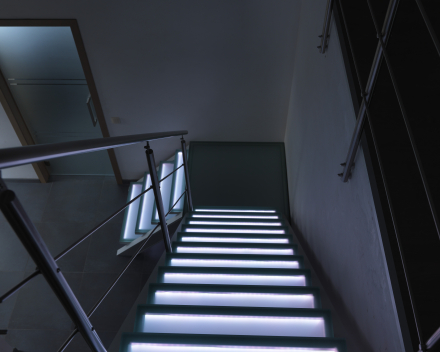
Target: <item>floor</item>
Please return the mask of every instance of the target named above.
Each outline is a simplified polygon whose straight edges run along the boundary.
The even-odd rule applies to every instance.
[[[49,249],[54,256],[99,223],[126,202],[128,186],[117,186],[114,177],[86,176],[76,177],[58,177],[48,184],[7,181],[7,186],[15,192],[45,241]],[[24,352],[57,351],[74,328],[72,322],[43,278],[39,276],[6,301],[0,305],[0,328],[9,330],[6,338],[10,345]],[[64,275],[86,312],[92,307],[126,264],[130,258],[116,256],[123,218],[122,213],[69,253],[58,262]],[[163,243],[158,243],[148,249],[135,260],[116,286],[91,318],[92,323],[106,347],[110,344],[163,251]],[[34,264],[0,212],[0,295],[5,292],[35,270]],[[79,334],[65,351],[75,352],[90,351]]]

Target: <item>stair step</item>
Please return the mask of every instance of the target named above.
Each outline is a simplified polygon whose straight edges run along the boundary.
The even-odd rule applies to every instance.
[[[270,219],[264,220],[266,219],[216,219],[210,218],[204,219],[194,218],[190,218],[185,220],[185,224],[188,225],[219,226],[240,226],[238,227],[247,226],[260,226],[276,227],[285,226],[284,220],[276,219],[274,220]]]
[[[264,234],[274,234],[272,235],[288,234],[288,228],[285,226],[276,226],[278,227],[270,226],[229,226],[225,225],[221,226],[217,225],[205,225],[207,226],[199,225],[190,225],[182,224],[182,232],[211,233],[217,233],[221,234],[232,233],[241,233]]]
[[[135,332],[159,333],[215,334],[226,335],[286,336],[325,337],[333,337],[330,311],[321,309],[279,308],[239,307],[198,306],[170,305],[138,305],[135,326]]]
[[[256,207],[248,207],[226,206],[228,207],[222,206],[197,206],[194,211],[196,213],[204,213],[208,212],[227,213],[278,213],[278,210],[274,208]]]
[[[321,308],[319,289],[314,287],[262,286],[226,285],[168,284],[150,284],[147,304],[192,305],[215,306],[236,306],[259,307],[311,308]]]
[[[168,267],[159,266],[157,283],[180,283],[203,284],[234,285],[254,285],[287,286],[310,286],[310,271],[307,269],[273,269],[251,268],[217,268],[195,267]]]
[[[225,267],[248,268],[303,268],[303,257],[294,255],[290,256],[257,255],[239,254],[213,254],[171,253],[166,253],[166,265],[171,266],[207,267]]]
[[[121,340],[121,347],[120,352],[347,352],[345,340],[337,338],[286,337],[250,336],[199,335],[169,334],[131,333],[123,333]]]
[[[249,254],[272,255],[294,255],[297,251],[297,246],[290,244],[270,244],[248,243],[244,244],[236,243],[212,243],[190,242],[172,242],[172,251],[176,253],[199,253],[222,254]]]
[[[224,212],[191,212],[188,217],[191,219],[229,219],[233,220],[235,219],[252,220],[256,219],[265,220],[279,220],[284,218],[278,213],[262,213],[240,212],[234,212],[230,213]]]
[[[287,244],[292,242],[292,236],[288,234],[281,235],[255,234],[245,234],[247,233],[236,234],[226,233],[228,234],[205,233],[195,233],[177,232],[177,241],[184,242],[212,242],[245,243],[264,243],[283,244]]]

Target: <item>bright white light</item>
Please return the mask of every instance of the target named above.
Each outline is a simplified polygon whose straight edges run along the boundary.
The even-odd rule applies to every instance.
[[[287,336],[291,337],[295,336],[310,337],[325,337],[325,326],[324,319],[320,317],[256,316],[226,315],[184,314],[146,313],[142,332],[149,333],[161,333],[165,332],[170,333],[195,334],[217,334],[228,335]]]
[[[255,285],[291,286],[306,286],[305,276],[301,275],[255,275],[233,274],[215,274],[193,273],[164,273],[163,283],[189,283],[206,284]]]
[[[244,346],[235,346],[213,345],[165,344],[141,343],[131,343],[129,352],[338,352],[337,348],[318,348],[296,347],[288,347]]]
[[[247,219],[277,219],[280,217],[276,216],[258,216],[238,215],[201,215],[195,214],[191,216],[194,218],[222,218],[229,219],[227,218]]]
[[[258,307],[300,308],[314,308],[314,297],[310,294],[287,294],[265,293],[251,293],[229,292],[198,292],[176,291],[155,291],[154,304],[181,305],[195,305],[218,306],[235,306]]]
[[[140,199],[137,199],[136,201],[130,204],[128,208],[123,238],[126,239],[133,239],[137,237],[136,232],[135,234],[136,226],[137,214],[139,207]],[[134,183],[136,184],[132,184],[132,191],[130,195],[130,200],[138,196],[142,191],[142,184]]]
[[[293,249],[277,249],[255,248],[228,248],[206,247],[177,247],[175,252],[182,253],[214,253],[237,254],[255,254],[276,255],[293,255]]]
[[[153,190],[150,190],[150,191],[143,195],[142,212],[141,210],[140,219],[140,229],[142,230],[146,230],[153,227],[152,226],[151,221],[151,217],[153,209],[154,199],[154,195]],[[151,179],[150,174],[147,175],[146,184],[146,189],[150,187],[151,185]]]
[[[175,178],[175,183],[172,202],[171,202],[170,206],[172,206],[182,194],[183,190],[184,168],[181,168],[176,171]],[[182,152],[178,152],[177,155],[177,166],[175,167],[180,167],[183,163],[183,159]],[[183,196],[176,205],[175,209],[181,209],[183,206],[182,201],[183,203],[184,199]]]
[[[186,227],[185,232],[210,233],[246,233],[267,234],[285,234],[285,230],[264,230],[258,229],[254,230],[250,229],[214,229],[210,228],[206,229],[194,228],[187,228]]]
[[[273,210],[227,210],[221,209],[223,210],[215,209],[197,209],[194,211],[199,212],[239,212],[250,213],[248,212],[257,213],[274,213],[277,211]]]
[[[185,266],[208,267],[232,267],[255,268],[299,268],[299,263],[295,261],[267,261],[245,260],[229,260],[207,259],[182,259],[171,259],[171,266]]]
[[[165,180],[160,183],[160,191],[161,193],[164,210],[166,212],[168,212],[169,208],[174,204],[170,204],[171,194],[172,182],[173,178],[170,176]],[[163,178],[173,171],[174,166],[173,163],[167,162],[166,162],[162,164],[161,172],[158,176],[159,180]],[[158,221],[159,219],[158,211],[156,210],[155,214],[154,215],[154,220]],[[157,204],[156,207],[157,209]]]
[[[266,238],[237,238],[215,237],[185,237],[180,238],[182,242],[216,242],[239,243],[261,243],[284,244],[288,244],[290,240],[286,239]]]
[[[281,223],[276,223],[256,222],[226,222],[206,221],[197,221],[191,220],[190,219],[189,224],[198,225],[212,225],[233,226],[281,226]]]

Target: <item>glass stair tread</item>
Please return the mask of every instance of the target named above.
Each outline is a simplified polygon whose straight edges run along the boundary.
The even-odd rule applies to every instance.
[[[268,307],[307,308],[321,308],[320,293],[320,289],[315,287],[287,286],[262,286],[240,285],[220,285],[198,284],[150,284],[147,300],[147,304],[166,304],[189,305],[204,305],[229,306]]]
[[[329,310],[300,308],[246,307],[241,307],[185,305],[138,305],[134,330],[138,332],[152,332],[197,333],[243,335],[298,336],[333,337],[331,314]]]
[[[239,254],[220,254],[192,253],[170,253],[166,255],[165,264],[169,266],[216,267],[257,268],[304,268],[303,256],[291,255],[287,256],[267,255]]]
[[[344,339],[336,338],[288,337],[255,336],[233,335],[183,334],[151,333],[123,333],[121,340],[121,347],[120,352],[230,352],[278,352],[282,349],[282,352],[346,352],[346,344]]]
[[[255,243],[242,243],[206,242],[172,242],[172,251],[175,253],[194,253],[227,254],[249,254],[284,255],[282,256],[297,254],[297,245],[289,244],[277,244]]]
[[[186,283],[197,284],[204,283],[208,284],[241,285],[263,285],[286,286],[308,286],[310,283],[310,270],[306,269],[252,268],[232,268],[204,267],[160,266],[158,269],[158,277],[157,281],[160,283]]]

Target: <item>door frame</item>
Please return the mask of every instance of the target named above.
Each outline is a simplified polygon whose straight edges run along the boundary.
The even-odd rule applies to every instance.
[[[84,73],[98,119],[103,138],[110,137],[110,135],[103,111],[94,79],[80,31],[77,20],[73,19],[0,19],[0,26],[33,27],[70,27]],[[0,101],[20,141],[23,146],[32,145],[36,144],[31,135],[3,75],[0,70]],[[114,149],[108,149],[107,151],[117,183],[122,184],[122,178],[119,166],[116,157]],[[49,172],[45,164],[41,162],[32,164],[41,183],[46,183],[49,179]]]

